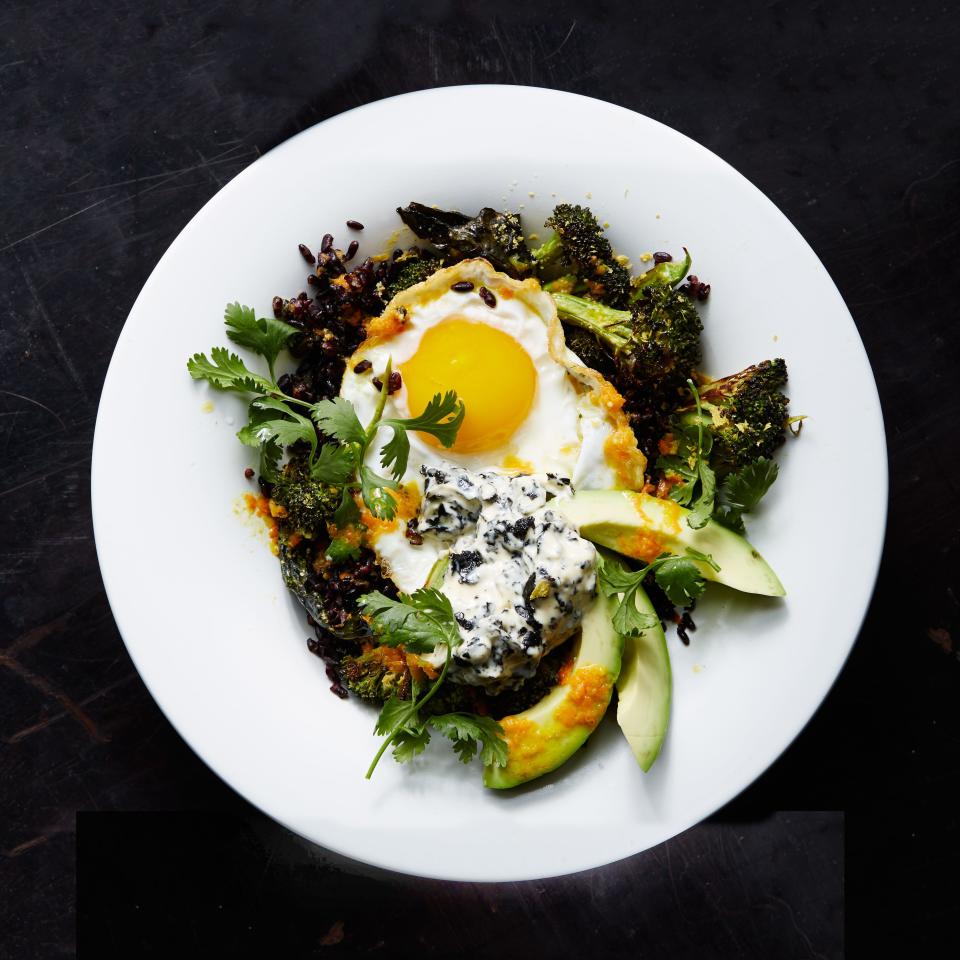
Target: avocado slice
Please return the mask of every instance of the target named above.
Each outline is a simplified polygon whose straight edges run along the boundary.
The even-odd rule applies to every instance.
[[[705,579],[721,583],[741,591],[765,596],[782,597],[786,592],[777,576],[755,548],[743,537],[710,519],[702,529],[692,529],[686,521],[689,511],[672,501],[637,492],[616,490],[590,491],[580,491],[570,498],[556,498],[550,505],[578,527],[583,537],[625,555],[649,562],[663,552],[685,557],[688,547],[711,556],[720,568],[718,572],[709,565],[694,560]]]
[[[509,760],[505,767],[485,766],[483,777],[485,786],[496,789],[507,789],[530,781],[559,767],[586,741],[606,712],[621,665],[623,639],[614,629],[611,622],[612,602],[599,593],[593,604],[585,613],[571,664],[564,677],[546,696],[527,710],[501,719],[509,747]]]
[[[618,694],[617,720],[641,769],[648,772],[660,752],[668,725],[671,704],[672,678],[670,661],[664,632],[653,605],[641,586],[636,591],[636,607],[640,612],[656,617],[656,626],[642,631],[638,636],[625,636],[621,671],[616,682]],[[604,551],[606,563],[619,563],[616,557]]]

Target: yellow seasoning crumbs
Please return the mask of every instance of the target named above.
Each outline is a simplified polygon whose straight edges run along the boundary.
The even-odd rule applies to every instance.
[[[215,408],[212,401],[208,400],[201,405],[201,412],[208,414],[213,413]]]
[[[275,518],[282,514],[274,513],[274,509],[286,510],[263,495],[256,495],[249,493],[244,493],[242,499],[246,510],[251,516],[260,518],[266,527],[271,551],[276,555],[278,551],[278,544],[279,529]]]

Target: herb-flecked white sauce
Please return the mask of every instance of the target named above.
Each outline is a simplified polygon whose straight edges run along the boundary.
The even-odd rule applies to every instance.
[[[494,691],[515,686],[535,673],[542,655],[575,633],[596,592],[596,551],[592,543],[580,537],[578,530],[550,508],[549,499],[570,494],[570,480],[554,476],[504,475],[492,472],[475,473],[451,464],[439,468],[423,466],[424,494],[418,527],[421,535],[433,537],[450,549],[449,567],[440,588],[452,603],[462,641],[453,649],[449,677],[457,682],[481,686]],[[431,657],[439,667],[446,654],[439,651]]]

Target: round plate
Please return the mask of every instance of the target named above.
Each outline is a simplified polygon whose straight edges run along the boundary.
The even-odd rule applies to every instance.
[[[140,675],[173,725],[215,772],[256,806],[302,836],[369,864],[428,877],[478,881],[531,879],[603,865],[655,845],[705,818],[745,788],[775,760],[809,720],[837,676],[856,637],[875,579],[886,521],[887,469],[882,419],[873,376],[852,319],[827,273],[794,227],[755,187],[709,151],[661,124],[617,106],[570,94],[523,87],[479,86],[435,89],[377,102],[318,124],[268,153],[221,190],[186,227],[157,265],[130,313],[110,365],[99,409],[91,474],[98,559],[115,618]],[[792,412],[808,415],[801,439],[786,442],[778,481],[749,525],[750,538],[779,574],[789,593],[785,601],[763,601],[713,586],[697,609],[698,630],[687,648],[669,633],[674,680],[673,712],[664,751],[649,774],[642,774],[610,716],[582,751],[553,775],[523,789],[499,794],[482,788],[479,765],[462,766],[444,742],[405,767],[385,759],[369,783],[363,774],[376,748],[373,711],[356,699],[341,701],[330,693],[322,662],[307,652],[305,615],[286,591],[264,536],[237,508],[251,454],[233,436],[245,417],[243,398],[212,392],[186,375],[187,356],[225,342],[223,304],[237,299],[270,316],[271,296],[302,290],[307,273],[296,244],[317,247],[328,230],[346,247],[348,217],[363,221],[360,257],[408,242],[393,210],[412,200],[473,212],[485,205],[518,210],[533,233],[559,200],[587,203],[608,227],[615,248],[635,262],[644,251],[691,249],[695,272],[714,287],[704,315],[707,371],[720,376],[772,355],[787,358]],[[854,497],[833,495],[825,477],[837,464],[853,462],[868,480]],[[590,137],[549,138],[549,130],[590,130]]]

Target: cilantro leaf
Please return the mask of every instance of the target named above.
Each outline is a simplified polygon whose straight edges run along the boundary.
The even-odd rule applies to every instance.
[[[406,762],[423,751],[429,742],[430,735],[419,715],[419,703],[416,699],[404,700],[392,695],[384,704],[376,721],[375,733],[389,738],[382,747],[378,759],[387,745],[393,744],[393,757],[399,762]]]
[[[728,475],[720,486],[717,493],[718,509],[715,516],[718,521],[739,533],[745,532],[742,515],[754,509],[778,477],[778,466],[773,460],[760,456],[757,460]]]
[[[715,507],[712,517],[713,520],[723,526],[742,536],[746,536],[746,528],[739,513],[729,507],[720,505]]]
[[[406,470],[410,447],[407,431],[412,430],[432,435],[446,447],[452,446],[465,415],[465,407],[453,390],[443,394],[437,393],[427,404],[420,416],[406,419],[389,418],[382,420],[381,424],[392,428],[394,434],[381,451],[381,465],[386,469],[391,469],[395,479],[399,480]]]
[[[708,463],[713,443],[712,418],[703,412],[699,393],[692,379],[688,379],[687,383],[695,402],[696,412],[685,416],[682,422],[674,424],[673,434],[677,447],[676,454],[658,457],[656,467],[678,481],[670,489],[670,499],[691,510],[686,521],[692,529],[700,529],[707,523],[714,511],[717,485],[715,472]]]
[[[221,347],[213,347],[210,360],[202,353],[195,354],[187,363],[188,371],[193,379],[205,380],[217,389],[242,393],[270,393],[277,389],[276,384],[249,370],[238,356]]]
[[[396,732],[392,740],[392,755],[399,763],[408,762],[415,756],[423,752],[431,739],[429,731],[424,724],[412,730],[402,729]]]
[[[388,491],[398,489],[399,485],[393,480],[379,475],[365,465],[361,465],[360,472],[361,493],[364,501],[375,518],[390,520],[396,515],[396,502]]]
[[[692,560],[686,557],[666,556],[654,560],[655,568],[654,573],[657,583],[675,606],[688,606],[704,592],[706,584],[702,575]]]
[[[362,595],[358,601],[361,612],[369,618],[381,644],[392,646],[402,645],[412,653],[431,653],[440,643],[451,645],[459,640],[459,632],[449,600],[441,593],[434,589],[423,588],[410,595],[402,595],[397,601],[377,591]]]
[[[419,724],[418,705],[413,699],[409,700],[402,699],[394,695],[389,698],[383,705],[377,719],[374,732],[379,735],[385,736],[394,730],[417,726]]]
[[[237,434],[239,440],[245,444],[259,449],[259,474],[270,482],[276,479],[278,465],[283,453],[282,447],[272,435],[261,437],[257,432],[260,425],[272,419],[274,415],[271,411],[258,408],[251,404],[248,415],[248,422]]]
[[[274,364],[280,351],[285,347],[290,337],[299,331],[293,326],[275,318],[257,318],[253,309],[236,302],[225,306],[224,318],[227,329],[227,336],[235,343],[253,350],[265,358],[272,376]]]
[[[619,561],[597,555],[601,557],[598,567],[598,579],[601,592],[608,597],[618,597],[619,601],[611,618],[614,629],[623,636],[635,636],[658,625],[659,619],[638,609],[637,596],[642,589],[642,582],[651,569],[650,564],[639,571],[633,572],[626,569]]]
[[[659,625],[659,619],[654,615],[640,611],[637,606],[637,598],[642,588],[638,582],[634,587],[625,593],[617,607],[611,620],[615,630],[623,636],[637,636],[648,629],[652,629]]]
[[[330,542],[325,552],[325,558],[335,565],[342,563],[346,560],[355,560],[359,558],[360,554],[359,546],[343,538],[335,537]]]
[[[509,752],[503,728],[499,723],[491,718],[467,713],[448,713],[429,717],[426,722],[448,737],[453,743],[453,747],[461,762],[468,763],[476,756],[479,746],[481,762],[485,765],[505,766],[508,761]]]
[[[340,504],[334,513],[333,520],[336,527],[342,529],[357,525],[360,520],[360,513],[353,496],[353,486],[348,484],[343,487]]]
[[[387,748],[393,743],[395,759],[401,762],[407,761],[424,749],[430,738],[426,723],[421,719],[420,710],[433,697],[444,681],[449,667],[451,655],[451,639],[448,635],[444,640],[446,655],[442,670],[427,692],[421,697],[415,681],[411,698],[408,702],[393,696],[384,704],[374,730],[385,737],[366,773],[366,779],[370,778]],[[428,617],[428,611],[442,610],[450,615],[450,624],[446,627],[436,623],[435,628],[442,634],[456,628],[448,600],[436,591],[422,590],[410,597],[402,597],[399,603],[381,594],[369,594],[361,598],[361,606],[366,599],[374,617],[387,620],[396,615],[395,605],[407,606],[419,616]],[[404,641],[410,650],[415,648]]]
[[[310,465],[311,476],[321,482],[337,486],[343,486],[353,474],[356,464],[356,453],[355,448],[340,446],[333,443],[321,445]]]
[[[691,511],[687,519],[688,525],[693,529],[701,529],[711,517],[714,509],[716,486],[716,478],[715,473],[705,459],[699,459],[697,466],[698,476],[700,483],[700,490],[691,507]]]
[[[451,390],[443,394],[438,393],[433,396],[419,416],[405,419],[386,419],[382,423],[432,435],[446,447],[452,446],[465,416],[465,405],[459,400],[455,391]]]
[[[271,397],[259,397],[251,402],[249,410],[249,423],[238,432],[238,438],[247,445],[257,446],[274,437],[281,446],[289,446],[299,441],[306,441],[314,451],[317,444],[315,429],[308,418],[294,411],[282,401]]]
[[[722,502],[742,512],[753,510],[778,477],[778,467],[775,461],[760,456],[756,461],[747,465],[737,472],[729,475],[721,486]]]
[[[277,469],[284,447],[299,440],[305,440],[315,448],[315,435],[310,421],[290,410],[281,402],[263,396],[250,403],[247,424],[236,434],[242,443],[259,449],[259,474],[270,482],[277,478]],[[290,418],[278,417],[276,413],[281,413]]]
[[[599,554],[598,579],[601,592],[608,597],[619,597],[619,602],[610,620],[618,632],[626,636],[635,635],[656,625],[659,619],[637,609],[636,598],[646,576],[653,574],[657,583],[675,606],[688,606],[703,593],[706,585],[704,577],[695,563],[702,563],[718,571],[719,567],[710,555],[689,547],[686,558],[663,554],[636,572],[627,570],[618,559]]]
[[[275,482],[279,474],[278,468],[283,452],[282,448],[276,440],[272,438],[260,445],[258,472],[263,479],[269,482]]]
[[[410,448],[409,439],[405,430],[393,424],[393,432],[391,438],[381,449],[381,465],[386,469],[390,469],[394,479],[399,481],[406,471]]]
[[[311,416],[322,432],[344,444],[355,443],[363,445],[367,444],[367,435],[357,416],[352,403],[343,397],[338,397],[320,401],[311,407]]]

